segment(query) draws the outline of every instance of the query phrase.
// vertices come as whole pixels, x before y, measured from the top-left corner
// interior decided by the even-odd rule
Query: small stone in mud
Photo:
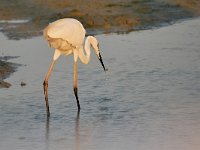
[[[21,87],[26,86],[26,83],[23,81],[21,81]]]

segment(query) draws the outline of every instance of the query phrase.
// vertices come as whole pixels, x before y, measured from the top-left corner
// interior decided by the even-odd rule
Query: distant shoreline
[[[77,1],[51,0],[47,1],[43,0],[35,0],[34,2],[30,0],[23,0],[19,3],[12,3],[9,1],[0,1],[0,29],[9,39],[13,39],[17,40],[25,38],[29,38],[41,35],[43,30],[49,23],[61,18],[75,18],[82,22],[82,23],[86,29],[88,34],[117,33],[127,33],[136,30],[148,29],[165,25],[168,25],[181,19],[186,19],[196,17],[200,15],[200,1],[196,0],[123,0],[119,1],[111,0],[105,0],[99,1],[95,0],[91,2],[85,0],[83,1]]]

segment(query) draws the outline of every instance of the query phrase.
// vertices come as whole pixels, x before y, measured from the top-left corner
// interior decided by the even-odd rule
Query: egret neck
[[[103,67],[104,71],[106,71],[106,69],[105,69],[101,55],[100,56],[99,46],[98,42],[96,38],[92,36],[88,36],[85,41],[84,50],[85,48],[85,54],[82,46],[79,51],[79,57],[82,62],[82,63],[87,64],[88,64],[88,63],[90,60],[90,52],[91,54],[90,50],[91,45],[92,46],[95,52]]]
[[[82,63],[87,64],[88,64],[88,63],[90,60],[90,53],[91,55],[90,46],[91,45],[93,40],[92,41],[92,36],[88,36],[85,41],[84,49],[83,51],[83,47],[80,48],[79,53],[79,57],[82,62]],[[85,49],[85,54],[84,52]]]

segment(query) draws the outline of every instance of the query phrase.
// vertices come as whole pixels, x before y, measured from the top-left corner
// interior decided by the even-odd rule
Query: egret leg
[[[80,105],[78,97],[78,93],[77,82],[77,61],[74,61],[74,92],[77,102],[78,111],[80,111]]]
[[[52,71],[55,64],[55,60],[53,60],[51,64],[47,74],[43,83],[44,95],[45,95],[46,107],[46,111],[48,116],[50,116],[50,113],[48,99],[48,80]]]

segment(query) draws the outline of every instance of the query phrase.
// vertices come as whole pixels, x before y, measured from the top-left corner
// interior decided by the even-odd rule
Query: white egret
[[[45,28],[43,33],[45,38],[48,42],[50,47],[56,48],[55,49],[54,56],[47,74],[46,75],[43,84],[46,106],[47,115],[50,115],[50,113],[48,101],[48,80],[52,71],[56,61],[59,57],[62,54],[67,56],[68,55],[73,54],[74,60],[74,92],[77,102],[77,106],[80,111],[80,107],[77,90],[78,92],[77,83],[77,64],[78,58],[80,59],[82,63],[87,64],[89,64],[88,63],[90,59],[90,46],[92,46],[105,71],[106,71],[100,54],[98,41],[97,40],[94,36],[89,36],[86,38],[84,47],[83,49],[83,45],[85,37],[86,32],[83,26],[78,20],[71,18],[64,18],[51,23]]]

